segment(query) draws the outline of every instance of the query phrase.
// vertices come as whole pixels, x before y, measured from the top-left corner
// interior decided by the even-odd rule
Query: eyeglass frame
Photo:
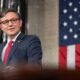
[[[12,24],[14,23],[18,20],[20,20],[20,18],[13,18],[9,20],[8,19],[0,22],[0,24],[8,25],[10,21]]]

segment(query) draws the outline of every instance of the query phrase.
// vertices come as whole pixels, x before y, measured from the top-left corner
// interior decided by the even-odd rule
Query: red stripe
[[[63,69],[67,69],[67,65],[66,67],[67,63],[67,47],[60,47],[59,50],[59,68]]]
[[[76,49],[75,53],[76,51],[75,58],[76,56],[75,62],[76,60],[76,66],[75,64],[76,68],[76,69],[80,69],[80,44],[78,44],[76,45]]]

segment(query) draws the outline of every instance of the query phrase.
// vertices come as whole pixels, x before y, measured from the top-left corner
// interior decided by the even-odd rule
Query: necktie
[[[5,65],[7,60],[7,59],[11,49],[13,41],[9,41],[9,42],[4,54],[4,60],[3,61]]]

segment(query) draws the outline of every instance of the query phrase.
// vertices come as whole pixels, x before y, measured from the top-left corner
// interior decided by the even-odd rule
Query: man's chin
[[[11,34],[7,34],[7,36],[15,36],[15,34],[13,33],[9,33]]]

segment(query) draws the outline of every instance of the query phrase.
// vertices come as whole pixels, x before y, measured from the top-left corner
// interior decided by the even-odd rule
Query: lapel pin
[[[16,41],[19,43],[20,43],[20,40]]]

